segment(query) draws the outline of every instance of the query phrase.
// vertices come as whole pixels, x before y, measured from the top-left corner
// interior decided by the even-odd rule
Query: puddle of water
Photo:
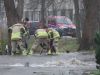
[[[23,67],[24,65],[20,63],[15,63],[17,64],[10,65],[8,66],[15,67]]]
[[[24,67],[24,65],[20,63],[15,63],[17,64],[11,64],[13,65],[9,64],[2,65],[4,64],[0,65],[2,68],[4,66],[5,67],[9,67],[7,66],[12,67]]]
[[[80,68],[84,68],[89,67],[90,68],[95,66],[97,64],[93,63],[89,63],[81,61],[75,58],[72,58],[72,59],[65,61],[67,60],[63,60],[51,61],[47,61],[46,63],[40,64],[31,64],[28,62],[24,63],[26,64],[19,63],[7,65],[8,64],[4,65],[0,65],[1,66],[5,66],[18,67],[67,67],[76,68],[76,67]]]

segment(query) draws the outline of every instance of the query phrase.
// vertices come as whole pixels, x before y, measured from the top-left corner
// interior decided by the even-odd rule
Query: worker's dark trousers
[[[56,49],[54,45],[54,39],[50,39],[50,45],[51,53],[56,53]]]

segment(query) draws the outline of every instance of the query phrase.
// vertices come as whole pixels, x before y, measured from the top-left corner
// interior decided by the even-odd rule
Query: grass
[[[100,70],[95,70],[97,71],[93,71],[90,75],[100,75]]]
[[[79,46],[79,44],[78,44],[76,39],[74,38],[62,38],[64,39],[60,39],[59,44],[58,50],[59,48],[58,52],[64,52],[68,51],[73,52],[77,51],[77,50]]]
[[[76,39],[70,38],[61,38],[58,43],[58,52],[64,52],[69,51],[73,52],[77,51],[78,47],[78,45]],[[29,51],[30,51],[32,47],[35,43],[35,39],[36,40],[32,35],[29,40],[28,47],[29,45],[28,50]],[[1,48],[2,44],[4,49],[5,45],[6,42],[5,41],[3,42],[0,41],[0,43],[2,43],[0,46],[0,54],[2,52]],[[35,51],[38,52],[39,52],[41,47],[40,47]]]
[[[7,42],[7,40],[0,40],[0,56],[5,49]]]
[[[68,51],[73,52],[77,51],[77,50],[79,46],[76,39],[74,38],[61,38],[58,43],[58,52],[64,52]],[[31,49],[32,45],[36,44],[35,43],[35,39],[32,37],[29,43],[29,49]],[[40,46],[38,49],[40,50],[35,50],[37,51],[41,50],[40,49]]]

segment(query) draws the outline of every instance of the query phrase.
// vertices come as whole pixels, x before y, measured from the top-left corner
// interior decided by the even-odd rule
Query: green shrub
[[[7,42],[6,40],[0,40],[0,56],[2,54],[5,49]]]
[[[90,75],[100,75],[100,70],[95,70],[97,71],[93,71]]]
[[[100,32],[97,32],[94,40],[96,44],[96,52],[95,50],[96,56],[95,57],[96,59],[96,63],[99,64],[100,64]]]
[[[61,52],[65,52],[69,51],[72,52],[76,52],[78,50],[79,44],[78,44],[76,39],[74,38],[64,38],[60,39],[58,47],[58,51]]]

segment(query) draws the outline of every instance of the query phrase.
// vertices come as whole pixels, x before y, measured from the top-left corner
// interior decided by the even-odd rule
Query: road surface
[[[35,54],[31,56],[7,56],[9,55],[0,56],[0,75],[88,75],[89,72],[96,69],[95,67],[96,65],[95,61],[95,57],[93,53],[91,52],[76,52],[72,53],[66,53],[50,56],[52,55],[43,55]]]

